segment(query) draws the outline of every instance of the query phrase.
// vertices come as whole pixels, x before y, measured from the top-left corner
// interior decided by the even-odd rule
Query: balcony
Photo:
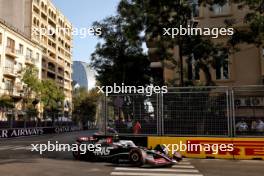
[[[58,78],[57,80],[57,84],[61,87],[63,88],[64,86],[64,82],[63,78]]]
[[[48,59],[49,57],[47,53],[47,50],[44,50],[42,54],[42,59]]]
[[[3,89],[2,93],[6,95],[8,95],[14,98],[20,98],[24,97],[25,93],[24,95],[23,89],[18,88],[13,85],[9,85],[4,89]]]
[[[14,88],[12,92],[11,90],[11,96],[13,97],[20,98],[24,97],[24,93],[23,90],[17,89],[19,88]]]
[[[2,73],[6,76],[12,77],[15,78],[16,76],[15,70],[14,67],[4,67],[4,72]]]
[[[49,62],[48,65],[48,70],[53,72],[54,74],[56,70],[56,68],[54,64]]]
[[[64,67],[64,60],[59,58],[58,57],[57,62],[59,65]]]
[[[36,59],[29,55],[26,55],[25,62],[25,64],[30,65],[35,65],[36,63]]]
[[[6,47],[6,55],[10,56],[14,58],[16,58],[17,57],[17,53],[15,49],[15,48],[10,47]]]
[[[56,53],[56,46],[48,45],[49,52],[50,51],[54,53]]]
[[[40,17],[40,10],[34,3],[33,8],[33,10],[36,16]]]
[[[64,77],[64,69],[62,67],[58,67],[57,72],[57,73],[63,77]],[[62,79],[63,79],[63,78],[62,77]]]
[[[72,90],[72,88],[71,81],[67,80],[65,80],[64,87],[64,89],[68,90]]]
[[[47,21],[47,15],[45,13],[47,12],[42,11],[41,14],[41,18],[45,21]]]

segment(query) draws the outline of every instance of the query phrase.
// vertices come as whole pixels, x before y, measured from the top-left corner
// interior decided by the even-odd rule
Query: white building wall
[[[38,78],[41,79],[41,68],[42,48],[38,44],[33,42],[27,38],[11,28],[4,24],[0,22],[0,32],[2,35],[2,40],[0,43],[0,53],[1,57],[0,64],[0,96],[4,95],[6,94],[17,98],[22,97],[23,88],[23,84],[21,80],[22,74],[21,69],[24,69],[28,65],[34,65],[38,70]],[[7,49],[7,42],[8,38],[15,40],[14,51],[10,53],[9,49]],[[27,48],[32,50],[32,57],[27,57]],[[9,89],[7,90],[8,86],[11,82],[13,88],[11,94]],[[20,45],[23,45],[23,51],[22,53],[18,50]],[[21,109],[21,105],[19,103],[15,105],[18,110]],[[36,57],[38,53],[38,58]],[[0,119],[1,121],[1,116]]]

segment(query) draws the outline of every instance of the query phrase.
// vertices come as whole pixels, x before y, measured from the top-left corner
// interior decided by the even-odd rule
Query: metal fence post
[[[156,94],[156,103],[157,101],[156,108],[156,135],[158,135],[159,137],[160,133],[160,105],[159,101],[160,97],[160,94]]]
[[[235,135],[236,131],[235,126],[235,106],[234,108],[235,104],[234,106],[235,97],[233,88],[231,88],[230,93],[230,100],[231,104],[230,102],[231,112],[230,124],[231,126],[231,136],[229,137],[235,137],[236,133]]]
[[[156,94],[156,100],[157,104],[156,106],[157,110],[156,115],[157,113],[156,121],[157,125],[156,123],[157,129],[156,133],[158,136],[162,135],[162,130],[161,126],[162,120],[162,106],[161,99],[162,93],[158,93],[160,94]]]
[[[107,97],[108,96],[104,95],[104,104],[103,102],[104,109],[103,107],[104,111],[104,127],[105,135],[107,135]]]
[[[231,125],[230,123],[230,119],[231,115],[230,117],[231,112],[230,114],[231,108],[230,104],[231,106],[231,99],[229,95],[230,95],[229,92],[228,88],[225,92],[226,92],[226,104],[227,114],[226,112],[227,116],[227,122],[228,136],[231,136],[231,127],[230,129]]]
[[[160,103],[159,101],[160,105],[160,118],[161,116],[160,120],[161,130],[160,128],[161,132],[161,133],[159,134],[164,135],[164,110],[163,97],[163,93],[161,93],[160,96]]]

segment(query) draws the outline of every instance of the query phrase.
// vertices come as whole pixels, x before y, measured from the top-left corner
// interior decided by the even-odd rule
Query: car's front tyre
[[[143,151],[139,149],[132,149],[130,152],[129,156],[129,160],[131,163],[132,164],[136,166],[141,166],[146,162],[144,162],[145,160],[143,156]]]

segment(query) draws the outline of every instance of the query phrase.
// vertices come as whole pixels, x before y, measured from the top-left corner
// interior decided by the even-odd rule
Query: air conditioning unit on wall
[[[254,106],[262,106],[260,107],[264,106],[264,97],[252,97],[251,100],[251,105]]]
[[[242,97],[244,98],[239,98],[235,100],[235,106],[238,107],[264,107],[264,97]]]

